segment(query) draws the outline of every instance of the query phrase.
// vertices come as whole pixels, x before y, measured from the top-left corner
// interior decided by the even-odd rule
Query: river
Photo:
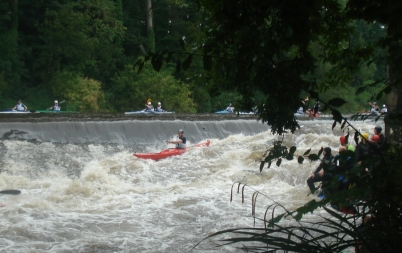
[[[270,198],[260,198],[256,208],[257,216],[262,217],[266,207],[275,200],[291,210],[311,200],[305,180],[319,163],[307,161],[300,166],[296,160],[283,162],[279,168],[275,164],[259,173],[259,161],[271,142],[278,137],[271,134],[268,126],[251,118],[196,118],[175,116],[175,118],[111,118],[91,120],[91,116],[73,120],[53,119],[3,120],[0,124],[0,189],[20,189],[21,195],[0,195],[0,202],[6,205],[0,208],[0,252],[189,252],[195,244],[212,233],[229,228],[254,226],[251,214],[251,197],[254,190],[259,190]],[[300,121],[301,128],[294,134],[289,134],[284,137],[285,144],[297,146],[299,155],[309,148],[316,153],[320,147],[330,146],[336,154],[342,132],[339,125],[332,130],[332,119],[317,120],[305,119]],[[133,156],[133,152],[157,152],[172,146],[164,141],[174,137],[179,128],[183,128],[190,145],[208,139],[212,142],[209,147],[191,149],[182,155],[158,161],[142,160]],[[239,252],[234,246],[215,248],[217,241],[207,240],[199,245],[193,252]],[[231,187],[236,181],[249,185],[245,189],[245,203],[241,204],[241,195],[235,194],[231,203],[229,199]],[[353,122],[356,127],[371,134],[376,123],[370,120]],[[305,219],[313,219],[323,210],[307,215]],[[378,125],[384,126],[383,122],[379,120]]]

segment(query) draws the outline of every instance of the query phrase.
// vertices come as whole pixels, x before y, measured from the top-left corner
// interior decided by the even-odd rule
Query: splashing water
[[[229,202],[231,186],[236,182],[241,182],[261,192],[290,209],[298,207],[310,199],[305,181],[318,164],[309,162],[299,165],[296,160],[283,162],[279,168],[274,165],[259,172],[259,162],[269,143],[277,138],[268,131],[260,131],[255,134],[231,134],[229,130],[226,138],[210,138],[210,148],[193,148],[184,154],[157,161],[137,159],[132,152],[156,152],[170,146],[156,137],[145,146],[145,139],[139,143],[104,141],[97,143],[95,138],[88,142],[72,143],[25,139],[1,139],[0,144],[0,189],[21,189],[22,193],[17,196],[6,195],[0,196],[0,202],[7,205],[0,208],[0,246],[4,252],[188,252],[198,242],[212,233],[223,229],[239,227],[250,227],[254,224],[251,215],[251,188],[245,189],[245,203],[241,204],[241,195],[234,195],[233,203]],[[297,146],[297,155],[310,148],[316,153],[323,146],[330,146],[335,152],[339,146],[340,129],[331,130],[332,121],[302,121],[303,127],[294,134],[285,136],[285,143]],[[215,243],[210,241],[199,246],[202,252],[236,252],[235,247],[214,248]],[[360,123],[355,125],[362,130],[372,133],[374,122]],[[263,213],[271,200],[265,199],[258,203],[256,212]],[[204,126],[199,126],[199,137],[204,137],[202,131]],[[310,214],[306,219],[314,219],[315,214]],[[191,130],[186,130],[186,135],[191,136]],[[192,138],[193,144],[201,139]],[[237,127],[243,127],[241,121]],[[210,124],[209,129],[215,128]]]

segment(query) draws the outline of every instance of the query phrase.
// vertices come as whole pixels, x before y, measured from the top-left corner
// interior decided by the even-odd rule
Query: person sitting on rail
[[[376,102],[369,102],[369,103],[372,107],[370,111],[370,114],[373,115],[378,115],[380,111],[380,109],[377,104]]]
[[[28,108],[22,103],[22,102],[20,98],[17,103],[12,109],[12,110],[23,111],[27,111]]]
[[[164,111],[161,105],[161,102],[158,102],[157,106],[155,110],[155,111],[162,112]]]
[[[146,108],[145,107],[144,111],[154,111],[154,108],[151,102],[147,102],[149,103],[145,104]]]
[[[228,107],[227,106],[226,111],[228,111],[232,113],[234,112],[234,108],[231,103],[230,103]]]
[[[59,105],[57,99],[56,101],[55,99],[54,104],[52,107],[48,108],[48,110],[60,111],[61,109],[61,107]]]
[[[387,108],[385,104],[383,104],[383,107],[381,111],[383,113],[387,113]]]
[[[168,140],[168,143],[175,144],[176,146],[176,148],[183,149],[187,148],[186,147],[186,137],[184,137],[184,131],[183,129],[179,129],[178,131],[178,135],[176,140]]]

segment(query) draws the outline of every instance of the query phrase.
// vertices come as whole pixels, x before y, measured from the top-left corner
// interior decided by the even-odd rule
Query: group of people
[[[312,108],[308,108],[305,113],[310,117],[316,117],[320,115],[320,104],[318,99]],[[296,112],[297,115],[304,115],[304,110],[303,106],[300,106],[298,110]],[[301,101],[304,106],[309,100],[309,97],[307,97],[307,98]]]
[[[144,111],[156,111],[161,112],[165,111],[162,107],[161,102],[159,102],[158,101],[157,106],[155,109],[151,102],[150,100],[149,102],[145,104],[146,108],[145,107]]]
[[[370,105],[372,106],[370,110],[370,114],[373,115],[378,115],[382,113],[387,113],[387,108],[385,104],[383,106],[381,110],[379,106],[378,106],[376,102],[369,102],[369,106]]]
[[[23,104],[21,99],[18,99],[17,104],[11,109],[13,110],[22,112],[23,111],[28,111],[28,107],[24,104]],[[54,101],[54,105],[47,109],[49,110],[60,111],[61,109],[61,108],[58,101],[56,100]]]
[[[340,136],[340,145],[337,156],[333,156],[331,152],[331,148],[327,147],[322,150],[323,158],[320,164],[310,176],[307,180],[307,185],[312,193],[316,192],[315,182],[322,182],[322,191],[319,197],[325,197],[326,194],[330,194],[339,191],[348,189],[351,184],[350,178],[353,177],[352,173],[356,173],[358,177],[371,176],[371,173],[377,165],[378,159],[376,160],[378,154],[378,150],[383,146],[386,141],[386,138],[382,132],[382,126],[375,126],[373,134],[370,138],[368,133],[362,133],[360,137],[360,141],[355,148],[353,145],[349,144],[347,136]]]

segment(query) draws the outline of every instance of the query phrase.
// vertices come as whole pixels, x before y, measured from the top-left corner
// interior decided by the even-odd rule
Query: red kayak
[[[189,148],[194,147],[208,147],[210,143],[210,141],[208,140],[203,142],[202,142],[190,147],[188,147],[185,149],[180,149],[172,148],[164,150],[158,153],[134,153],[133,155],[139,158],[146,159],[158,160],[163,159],[168,157],[173,156],[179,155],[185,153]]]

